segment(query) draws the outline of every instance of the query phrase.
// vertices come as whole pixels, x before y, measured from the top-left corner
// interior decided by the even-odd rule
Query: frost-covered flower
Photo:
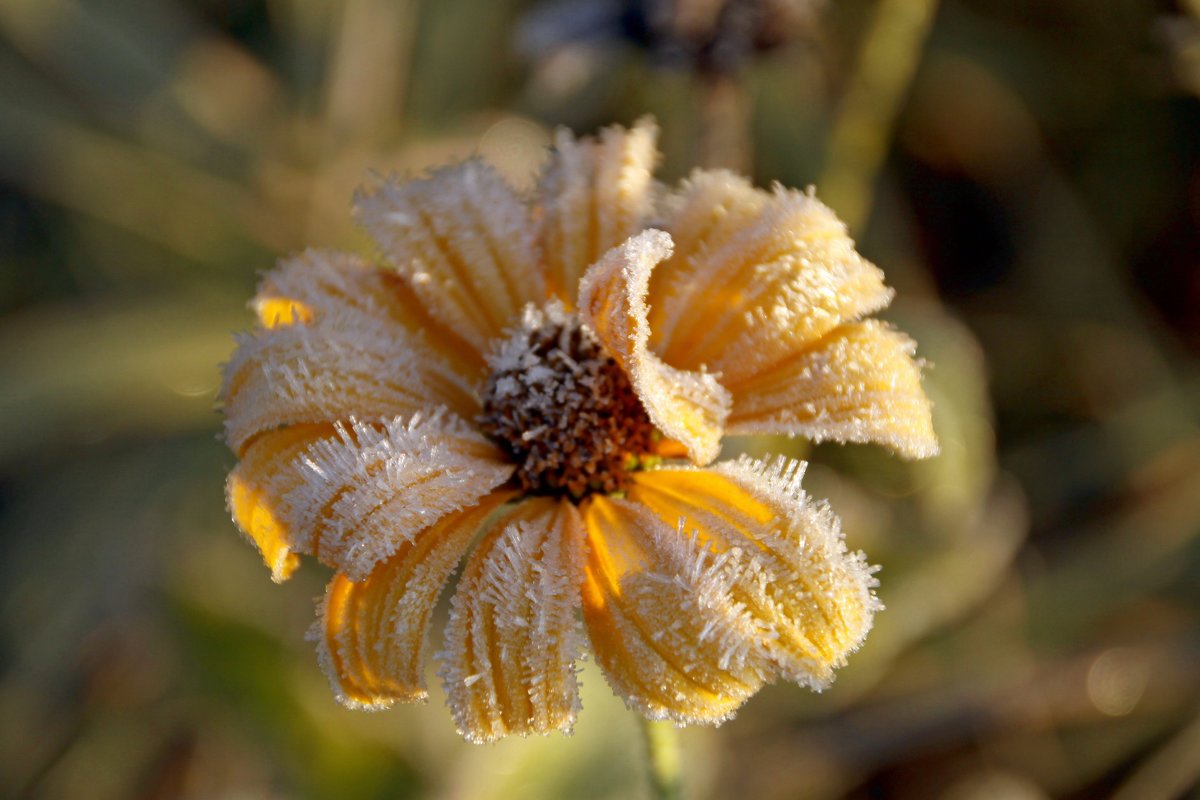
[[[225,373],[223,392],[227,442],[241,460],[227,482],[232,516],[282,582],[307,553],[336,569],[311,633],[338,698],[350,707],[376,708],[425,697],[423,654],[433,606],[458,562],[467,555],[443,638],[439,671],[458,729],[472,741],[571,728],[578,709],[577,664],[589,650],[617,693],[643,715],[686,723],[719,723],[766,683],[781,678],[822,689],[869,629],[876,606],[871,568],[844,545],[837,518],[801,490],[802,463],[740,460],[713,465],[723,433],[780,433],[824,440],[879,442],[908,457],[931,456],[937,448],[911,339],[866,316],[885,307],[892,297],[879,270],[859,256],[835,215],[809,193],[758,190],[730,172],[696,172],[673,192],[654,184],[656,130],[645,123],[578,140],[561,131],[533,198],[525,202],[487,165],[473,160],[406,182],[384,181],[356,197],[356,216],[380,245],[387,268],[341,253],[311,251],[289,259],[264,278],[254,305],[262,327],[243,338]]]

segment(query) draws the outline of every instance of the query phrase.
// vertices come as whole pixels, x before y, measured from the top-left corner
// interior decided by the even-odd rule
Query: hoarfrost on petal
[[[424,653],[431,616],[442,587],[469,546],[480,525],[512,493],[496,491],[471,508],[451,513],[398,547],[393,555],[379,563],[364,579],[356,583],[340,572],[331,580],[318,609],[318,618],[309,635],[317,644],[318,658],[339,701],[350,708],[383,708],[395,701],[411,701],[426,698]]]
[[[460,732],[471,741],[486,742],[514,733],[523,735],[571,729],[580,706],[576,663],[584,644],[577,616],[583,565],[583,533],[577,510],[569,502],[535,498],[526,500],[497,521],[470,558],[452,601],[440,671],[450,707]]]
[[[542,302],[546,296],[543,276],[538,268],[534,232],[527,208],[494,168],[478,160],[471,160],[437,170],[425,178],[403,182],[388,179],[356,196],[355,211],[358,220],[378,242],[392,267],[412,280],[413,288],[432,315],[484,354],[490,341],[516,319],[528,302]]]
[[[741,383],[735,395],[729,422],[731,433],[803,435],[813,441],[867,442],[885,445],[904,457],[923,458],[938,454],[938,442],[932,426],[932,404],[922,388],[920,363],[914,359],[915,343],[906,336],[874,320],[844,325],[827,334],[816,346]]]
[[[304,481],[285,496],[280,513],[292,530],[306,533],[313,554],[341,569],[352,580],[363,580],[375,565],[445,515],[471,505],[508,479],[514,469],[493,446],[454,415],[440,411],[430,414],[369,421],[355,420],[339,428],[337,437],[318,441],[304,453]]]

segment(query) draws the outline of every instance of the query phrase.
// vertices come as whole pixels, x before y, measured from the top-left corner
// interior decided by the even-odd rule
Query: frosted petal
[[[424,654],[430,619],[441,590],[485,519],[512,494],[496,491],[471,508],[449,514],[407,542],[403,542],[392,556],[378,563],[366,578],[356,583],[340,572],[330,581],[309,637],[317,642],[318,658],[340,703],[353,708],[383,708],[395,702],[425,699]]]
[[[675,247],[673,254],[655,268],[649,284],[650,320],[652,349],[661,354],[670,353],[678,358],[686,358],[686,354],[672,352],[671,343],[680,339],[675,332],[680,327],[687,329],[698,320],[711,320],[726,310],[721,304],[722,286],[710,282],[716,279],[711,264],[712,257],[738,235],[752,226],[771,199],[771,195],[752,186],[744,177],[725,170],[696,170],[676,191],[665,199],[663,213]]]
[[[589,547],[583,602],[584,617],[595,658],[615,691],[633,709],[652,719],[669,719],[679,723],[721,723],[762,686],[769,666],[744,646],[735,658],[726,639],[711,624],[715,615],[703,604],[724,594],[723,577],[674,525],[658,518],[644,505],[596,495],[584,508]]]
[[[527,303],[541,303],[547,298],[544,282],[538,267],[533,229],[528,210],[496,170],[480,161],[473,160],[436,171],[426,178],[402,182],[388,179],[373,189],[360,191],[355,202],[356,217],[377,241],[393,267],[409,281],[431,315],[471,344],[480,353],[487,353],[488,343],[513,322]]]
[[[374,566],[445,515],[470,506],[507,479],[514,469],[496,448],[456,417],[441,412],[426,416],[418,414],[407,420],[400,417],[370,423],[354,420],[348,425],[339,425],[336,437],[315,442],[302,456],[304,481],[286,495],[279,516],[314,554],[343,571],[353,582],[365,578]]]
[[[735,385],[733,407],[729,421],[730,432],[749,434],[773,433],[804,436],[814,441],[869,442],[885,445],[904,457],[919,458],[936,455],[939,446],[932,427],[931,405],[922,388],[920,368],[914,360],[915,344],[906,336],[876,321],[846,324],[825,335],[816,345]]]
[[[578,513],[571,503],[544,498],[530,498],[496,522],[468,562],[452,602],[440,672],[453,716],[461,734],[473,742],[491,741],[509,734],[549,733],[556,730],[569,731],[580,708],[575,663],[583,646],[578,615],[583,564],[583,535]]]
[[[299,458],[315,441],[336,435],[332,425],[298,425],[281,430],[264,433],[247,448],[235,469],[230,473],[226,485],[227,502],[232,516],[240,531],[257,547],[271,571],[274,582],[286,581],[299,565],[299,557],[293,550],[296,538],[287,524],[280,516],[279,510],[284,497],[304,481]]]
[[[613,248],[589,269],[579,287],[580,316],[627,373],[652,422],[668,437],[686,446],[693,461],[705,464],[716,457],[730,401],[730,396],[713,375],[670,367],[648,350],[649,330],[645,297],[653,266],[671,253],[671,239],[666,233],[650,229]]]
[[[646,217],[653,209],[655,190],[652,175],[658,159],[656,146],[657,128],[650,120],[640,120],[631,130],[616,126],[603,129],[597,138],[585,137],[577,139],[564,128],[556,132],[551,160],[539,183],[539,214],[538,237],[549,287],[564,303],[572,304],[578,284],[588,267],[607,251],[643,229]]]
[[[476,379],[483,366],[483,358],[453,333],[430,317],[406,278],[393,270],[377,267],[354,255],[335,251],[310,249],[286,259],[265,275],[251,304],[264,328],[272,328],[297,322],[308,323],[327,314],[362,316],[392,325],[400,325],[416,347],[450,363],[467,379]]]
[[[840,324],[877,311],[889,303],[893,292],[884,286],[882,272],[858,255],[842,221],[812,195],[779,188],[771,195],[752,189],[741,179],[726,173],[697,173],[672,202],[666,230],[679,237],[679,251],[660,266],[650,303],[658,306],[657,352],[672,365],[694,369],[706,364],[729,388],[811,344]]]
[[[479,407],[472,385],[444,360],[432,356],[402,326],[351,310],[332,308],[308,324],[282,326],[240,336],[238,349],[225,369],[221,397],[224,405],[226,442],[240,455],[247,442],[261,432],[292,424],[331,422],[351,417],[389,417],[443,404],[464,415],[474,416]]]
[[[869,629],[878,604],[872,594],[875,581],[861,554],[847,553],[838,520],[825,505],[814,504],[800,487],[804,464],[783,459],[771,463],[743,460],[718,464],[710,470],[668,469],[638,474],[629,492],[629,502],[642,504],[664,525],[676,520],[680,534],[658,543],[650,573],[662,580],[675,574],[693,598],[708,636],[718,644],[723,664],[760,664],[768,681],[776,674],[816,689],[825,688],[848,654],[859,646]]]

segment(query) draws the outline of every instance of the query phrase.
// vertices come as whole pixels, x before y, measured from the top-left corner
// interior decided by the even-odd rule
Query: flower
[[[724,432],[802,435],[810,439],[880,443],[907,457],[929,456],[937,449],[911,339],[868,318],[891,301],[880,271],[857,254],[840,221],[810,193],[758,190],[733,173],[699,171],[669,193],[653,181],[656,129],[643,122],[579,140],[561,131],[532,201],[523,201],[488,165],[471,160],[410,181],[385,180],[356,196],[355,213],[385,255],[387,268],[338,252],[311,251],[286,260],[264,278],[254,303],[261,328],[243,337],[224,374],[225,439],[240,459],[226,486],[232,515],[280,582],[309,554],[335,569],[311,634],[336,695],[347,706],[371,709],[425,697],[424,652],[433,606],[457,564],[467,556],[443,637],[439,671],[457,727],[471,741],[570,729],[578,711],[577,664],[588,649],[625,703],[650,718],[718,724],[767,682],[785,678],[820,690],[868,632],[876,608],[873,572],[861,554],[847,552],[836,516],[801,490],[802,463],[741,459],[713,465]]]

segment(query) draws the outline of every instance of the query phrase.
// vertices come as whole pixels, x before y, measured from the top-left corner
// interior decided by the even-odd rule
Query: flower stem
[[[679,800],[683,797],[682,782],[681,756],[677,732],[674,726],[668,722],[646,720],[644,717],[641,721],[648,762],[648,772],[651,788],[651,796],[657,800]]]
[[[722,168],[744,173],[749,172],[752,166],[752,139],[750,129],[752,104],[737,74],[701,76],[699,85],[702,98],[701,109],[700,159],[704,167],[709,169]]]
[[[937,0],[879,0],[860,49],[858,60],[831,131],[825,170],[817,183],[823,198],[846,222],[852,234],[860,233],[870,211],[874,183],[890,146],[896,120],[913,78],[938,6]]]

